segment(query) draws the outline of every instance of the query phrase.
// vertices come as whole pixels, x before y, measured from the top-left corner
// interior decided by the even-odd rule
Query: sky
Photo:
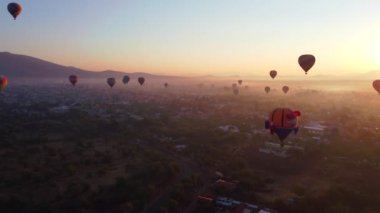
[[[275,70],[284,75],[304,75],[297,62],[300,54],[313,54],[316,58],[316,65],[308,72],[312,75],[341,75],[361,73],[380,69],[380,0],[374,0],[240,0],[66,0],[62,1],[48,0],[20,0],[23,10],[15,22],[7,11],[8,1],[0,0],[0,51],[29,55],[60,64],[96,71],[115,70],[128,72],[141,71],[153,73],[183,76],[216,75],[265,75],[271,70]]]

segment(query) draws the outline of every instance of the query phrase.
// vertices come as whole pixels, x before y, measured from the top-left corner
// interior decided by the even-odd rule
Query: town
[[[379,185],[375,183],[380,177],[380,143],[380,117],[377,111],[380,107],[380,101],[373,99],[373,94],[364,92],[326,91],[311,89],[296,89],[285,95],[275,90],[268,94],[264,92],[264,82],[249,82],[239,86],[239,94],[234,94],[230,83],[190,81],[186,83],[169,82],[167,89],[157,80],[150,84],[149,80],[144,86],[130,85],[118,85],[112,89],[103,84],[79,84],[74,87],[66,83],[22,84],[11,85],[0,96],[0,170],[0,211],[5,212],[244,212],[319,212],[323,209],[332,212],[380,212]],[[264,122],[272,109],[283,106],[301,110],[299,133],[290,135],[285,141],[285,146],[281,147],[277,137],[264,128]]]

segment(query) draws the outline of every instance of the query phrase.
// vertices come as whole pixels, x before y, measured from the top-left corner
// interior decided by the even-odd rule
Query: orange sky
[[[108,69],[124,71],[142,71],[160,74],[181,75],[264,75],[274,69],[286,75],[303,75],[297,63],[298,56],[305,53],[315,54],[317,61],[310,74],[330,74],[343,75],[380,69],[380,12],[380,0],[334,0],[308,1],[294,0],[284,1],[270,0],[264,1],[254,0],[250,1],[242,0],[195,0],[190,2],[171,0],[166,0],[158,2],[133,0],[129,1],[115,0],[106,4],[99,0],[87,0],[79,1],[69,0],[62,2],[43,0],[18,1],[23,7],[23,12],[15,22],[5,13],[0,13],[0,23],[3,29],[1,51],[5,51],[37,57],[65,65],[100,71]]]

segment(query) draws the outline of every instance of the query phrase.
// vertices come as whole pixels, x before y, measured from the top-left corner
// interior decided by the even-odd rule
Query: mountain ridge
[[[144,77],[161,79],[176,78],[235,78],[263,80],[271,80],[268,75],[248,75],[244,76],[238,75],[221,76],[206,74],[199,76],[186,77],[185,76],[158,75],[145,72],[127,72],[111,70],[97,71],[86,70],[72,66],[66,66],[62,65],[35,57],[7,52],[0,52],[0,75],[4,75],[10,78],[66,78],[70,75],[77,75],[83,78],[103,78],[112,77],[121,78],[128,74],[131,78]],[[380,70],[373,70],[365,73],[342,75],[343,76],[321,74],[308,76],[308,79],[313,80],[371,80],[380,79]],[[301,80],[300,76],[283,76],[279,75],[275,80]]]
[[[79,68],[72,66],[66,66],[45,60],[37,58],[30,56],[18,54],[14,54],[9,52],[0,52],[0,74],[6,76],[10,78],[61,78],[66,77],[70,75],[77,75],[81,77],[96,78],[102,78],[113,77],[120,78],[126,75],[128,75],[133,78],[141,77],[158,78],[182,78],[184,77],[175,76],[157,75],[144,72],[125,72],[112,70],[96,71],[92,71]]]

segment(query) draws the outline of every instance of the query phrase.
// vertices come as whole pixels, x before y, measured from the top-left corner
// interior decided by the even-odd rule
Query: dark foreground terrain
[[[80,85],[73,87],[67,84],[21,85],[11,85],[0,96],[0,212],[238,212],[247,209],[256,212],[263,210],[270,212],[380,212],[380,115],[380,97],[375,93],[343,91],[324,91],[298,87],[285,95],[278,89],[266,94],[258,83],[246,88],[241,86],[239,95],[233,95],[229,84],[195,84],[171,85],[166,89],[159,85],[139,87],[135,86],[110,88],[105,85]],[[279,147],[277,138],[264,129],[264,120],[272,109],[283,105],[302,112],[300,133],[288,137],[284,148]]]

